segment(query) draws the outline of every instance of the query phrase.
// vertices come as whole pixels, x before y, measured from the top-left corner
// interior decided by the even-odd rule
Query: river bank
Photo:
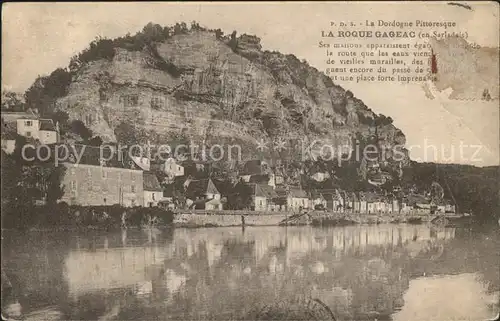
[[[178,227],[215,227],[238,226],[262,226],[285,225],[295,226],[300,225],[325,226],[337,226],[361,224],[414,223],[414,224],[429,222],[436,217],[433,215],[404,215],[390,214],[386,213],[382,214],[346,213],[316,211],[304,213],[284,212],[266,212],[244,211],[210,211],[197,210],[193,211],[178,211],[174,213],[173,226]]]
[[[153,227],[161,229],[176,227],[196,228],[205,227],[254,226],[296,226],[301,225],[324,226],[340,226],[360,224],[374,224],[401,223],[418,224],[428,222],[437,222],[438,225],[447,226],[453,218],[449,217],[444,218],[428,214],[402,214],[380,213],[376,214],[315,211],[298,213],[290,211],[270,212],[261,212],[246,210],[223,210],[217,211],[195,210],[168,210],[156,207],[147,208],[143,207],[137,207],[129,208],[116,205],[110,206],[69,206],[64,203],[51,206],[30,206],[4,207],[6,212],[2,211],[2,228],[32,231],[69,231],[114,230],[124,228],[147,229]]]

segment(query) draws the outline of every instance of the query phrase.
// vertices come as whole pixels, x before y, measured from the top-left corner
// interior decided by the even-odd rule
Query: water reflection
[[[118,233],[78,235],[56,234],[9,235],[5,245],[4,260],[19,284],[25,310],[30,311],[56,304],[62,319],[192,319],[245,319],[250,311],[274,302],[292,301],[312,296],[327,304],[339,320],[383,320],[431,320],[451,318],[481,318],[493,316],[498,308],[499,274],[498,270],[500,237],[498,233],[472,234],[451,228],[437,229],[422,225],[377,225],[322,229],[307,227],[264,227],[197,229],[155,230],[124,230]],[[465,301],[474,296],[469,310]]]

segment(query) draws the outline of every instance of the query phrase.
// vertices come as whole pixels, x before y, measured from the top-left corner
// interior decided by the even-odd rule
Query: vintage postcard
[[[2,8],[1,225],[2,320],[199,320],[476,321],[499,320],[500,305],[499,106],[499,3],[458,1],[358,2],[136,2],[48,2],[4,3]]]

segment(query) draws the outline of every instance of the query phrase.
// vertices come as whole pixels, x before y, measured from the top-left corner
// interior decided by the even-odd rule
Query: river
[[[486,320],[495,316],[499,310],[500,272],[500,231],[497,227],[489,232],[455,228],[437,228],[424,225],[399,225],[392,224],[324,228],[304,227],[242,227],[158,230],[125,230],[113,232],[83,232],[78,234],[66,232],[3,232],[2,263],[15,288],[15,293],[24,315],[33,317],[43,315],[46,320],[245,320],[278,313],[272,311],[297,309],[310,303],[315,297],[325,304],[337,320]]]

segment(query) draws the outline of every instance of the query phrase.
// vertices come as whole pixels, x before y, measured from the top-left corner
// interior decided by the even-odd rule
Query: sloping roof
[[[109,148],[104,148],[78,144],[70,145],[68,144],[57,144],[52,147],[54,150],[51,155],[55,155],[55,150],[57,146],[60,159],[65,163],[77,163],[79,159],[79,164],[110,167],[132,169],[137,170],[141,170],[128,155],[128,153],[121,153],[117,150],[113,150]],[[61,148],[61,146],[65,145],[67,148]],[[101,154],[103,158],[103,162],[101,162]]]
[[[294,188],[290,188],[288,195],[295,198],[308,198],[308,197],[305,191],[300,189]]]
[[[163,190],[160,185],[156,175],[152,173],[147,172],[143,172],[143,185],[144,191],[163,191]]]
[[[149,171],[150,169],[150,162],[149,158],[145,157],[135,156],[131,156],[131,158],[137,166],[146,171]]]
[[[37,119],[38,117],[32,113],[24,112],[3,112],[2,111],[1,116],[6,122],[14,122],[18,119]]]
[[[381,197],[375,193],[371,192],[366,192],[364,195],[365,200],[368,202],[379,202],[381,199]]]
[[[55,125],[51,119],[40,119],[39,122],[39,128],[40,130],[49,131],[56,131]]]
[[[218,190],[221,195],[226,196],[230,195],[234,193],[234,185],[228,182],[221,180],[217,179],[213,179],[212,181],[216,188]]]
[[[262,174],[262,168],[263,162],[260,160],[250,160],[246,162],[245,163],[241,172],[242,175],[261,174]]]
[[[203,196],[207,194],[220,194],[220,193],[214,184],[211,179],[201,179],[199,180],[192,180],[189,184],[187,189],[186,194],[189,197],[198,197]]]
[[[278,196],[278,197],[282,197],[286,198],[286,197],[288,193],[286,189],[284,188],[279,187],[274,190],[275,192]]]
[[[325,193],[321,193],[321,194],[324,199],[329,201],[334,200],[334,194],[331,192],[323,192]]]
[[[279,197],[278,196],[278,195],[271,186],[264,184],[250,184],[248,185],[252,188],[252,192],[254,196],[261,197],[266,197],[267,199],[271,199]]]
[[[406,196],[406,200],[408,204],[418,204],[416,203],[423,204],[427,204],[431,202],[423,195],[419,194],[410,194]]]
[[[199,209],[205,209],[207,204],[214,205],[219,205],[223,203],[218,199],[201,199],[203,200],[198,200],[194,202],[193,203],[190,207],[190,208]]]

